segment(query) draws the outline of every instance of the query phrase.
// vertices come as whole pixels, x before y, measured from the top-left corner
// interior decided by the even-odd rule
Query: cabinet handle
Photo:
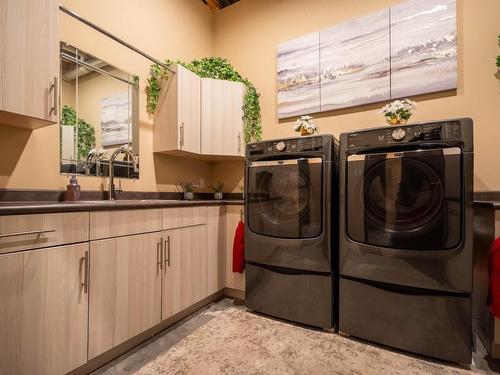
[[[181,149],[184,145],[184,124],[182,121],[180,129],[180,147]]]
[[[53,115],[57,116],[58,108],[58,88],[57,81],[58,83],[57,77],[54,77],[53,83],[50,87],[49,92],[52,92],[53,94],[53,106],[50,110],[49,112],[49,116]]]
[[[157,266],[158,264],[160,271],[162,268],[163,261],[162,256],[162,239],[161,237],[160,242],[157,243]]]
[[[167,240],[165,240],[165,271],[166,273],[167,264],[169,268],[170,266],[170,235],[169,237],[168,235]]]
[[[21,236],[30,235],[37,235],[49,233],[52,233],[56,231],[55,229],[42,229],[40,230],[29,231],[23,232],[16,232],[12,233],[0,234],[0,238],[11,237]]]
[[[89,263],[89,251],[85,251],[85,254],[83,258],[81,258],[84,269],[84,279],[81,285],[83,287],[83,291],[86,295],[88,292],[88,283]]]

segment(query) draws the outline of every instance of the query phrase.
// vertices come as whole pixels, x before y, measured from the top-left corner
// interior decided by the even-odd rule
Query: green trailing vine
[[[170,66],[177,63],[183,66],[199,76],[203,78],[207,78],[220,79],[234,81],[243,83],[246,87],[246,91],[243,108],[244,114],[243,118],[244,122],[244,138],[246,143],[261,140],[262,134],[259,94],[256,90],[255,86],[246,78],[242,77],[233,67],[228,60],[218,57],[212,57],[210,58],[204,58],[187,63],[180,61],[175,62],[170,60],[165,61],[166,65]],[[149,114],[155,111],[160,93],[162,80],[168,80],[171,72],[155,63],[150,69],[150,75],[147,81],[149,85],[146,87],[147,99],[147,110]]]
[[[500,55],[497,55],[496,62],[497,69],[498,67],[500,70]],[[500,48],[500,35],[498,35],[498,45]]]
[[[78,160],[86,159],[91,149],[95,147],[96,142],[95,135],[95,131],[94,127],[79,117],[78,122]],[[65,105],[62,109],[61,123],[64,125],[68,125],[75,126],[77,122],[77,118],[76,111],[72,107]]]

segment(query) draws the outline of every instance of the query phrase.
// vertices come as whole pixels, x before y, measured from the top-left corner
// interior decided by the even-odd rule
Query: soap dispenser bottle
[[[75,175],[71,175],[69,183],[67,186],[66,195],[66,201],[76,201],[80,200],[80,191],[81,189],[79,184]]]

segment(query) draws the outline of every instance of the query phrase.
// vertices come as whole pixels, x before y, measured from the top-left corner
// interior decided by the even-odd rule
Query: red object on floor
[[[245,266],[244,242],[244,225],[242,221],[240,221],[236,229],[234,237],[233,248],[233,269],[232,267],[233,272],[243,273]]]
[[[489,258],[489,272],[490,280],[488,300],[488,305],[491,313],[500,319],[500,236],[492,244],[490,249]]]

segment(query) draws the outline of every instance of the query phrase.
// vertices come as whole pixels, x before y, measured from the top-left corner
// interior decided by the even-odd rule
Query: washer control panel
[[[348,148],[385,145],[403,143],[447,140],[460,139],[462,134],[459,121],[448,121],[446,122],[440,122],[425,124],[408,125],[393,127],[382,128],[351,133],[348,136]]]
[[[303,138],[299,138],[276,140],[265,142],[254,143],[249,145],[249,149],[250,155],[267,154],[272,154],[289,153],[309,151],[319,151],[323,150],[323,137],[305,137]]]
[[[398,128],[394,130],[391,135],[392,135],[392,137],[395,141],[399,141],[403,140],[406,134],[405,130],[401,128]]]

